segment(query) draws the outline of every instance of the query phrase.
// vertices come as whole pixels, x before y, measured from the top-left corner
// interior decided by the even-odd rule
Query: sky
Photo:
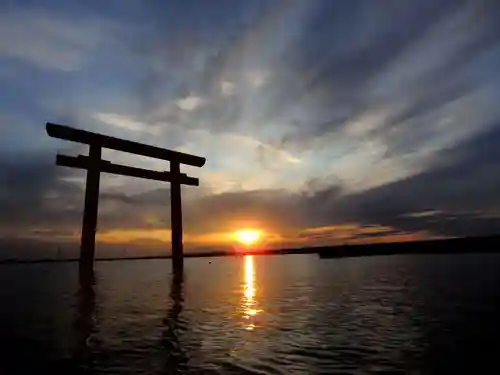
[[[82,1],[4,1],[0,4],[0,258],[53,254],[56,246],[76,255],[82,218],[85,172],[55,166],[55,153],[87,154],[87,146],[49,138],[45,132],[45,122],[49,121],[206,157],[204,168],[182,167],[182,171],[200,179],[200,187],[183,187],[184,237],[186,252],[231,248],[234,231],[252,227],[262,231],[261,247],[294,247],[500,234],[500,39],[500,2],[493,0],[366,0],[142,1],[138,0]],[[135,254],[165,253],[170,249],[169,184],[103,174],[101,181],[98,234],[100,256],[126,251]],[[164,161],[106,150],[103,157],[114,162],[157,170],[169,169]]]

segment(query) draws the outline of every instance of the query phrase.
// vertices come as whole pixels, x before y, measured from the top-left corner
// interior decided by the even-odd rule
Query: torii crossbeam
[[[100,172],[159,181],[170,182],[172,254],[172,258],[174,267],[181,266],[183,261],[182,220],[181,185],[199,186],[199,180],[180,172],[180,164],[202,167],[207,162],[205,158],[193,155],[108,136],[62,125],[47,123],[46,128],[47,134],[52,137],[89,145],[89,156],[80,155],[76,157],[57,154],[56,165],[87,170],[86,186],[79,261],[80,276],[84,275],[93,274],[93,268],[95,249],[95,237],[97,224]],[[170,171],[156,171],[116,164],[112,163],[101,158],[103,148],[111,149],[143,156],[170,161]]]

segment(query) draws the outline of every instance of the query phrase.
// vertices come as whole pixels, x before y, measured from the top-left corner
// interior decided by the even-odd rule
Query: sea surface
[[[332,259],[320,259],[314,255],[285,255],[186,259],[183,273],[172,274],[170,260],[134,260],[96,263],[96,284],[91,288],[79,289],[76,263],[0,265],[0,372],[5,374],[26,373],[151,374],[358,374],[500,374],[500,255],[417,255]]]

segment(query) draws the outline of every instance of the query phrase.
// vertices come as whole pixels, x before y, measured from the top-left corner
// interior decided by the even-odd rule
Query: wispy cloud
[[[69,19],[59,12],[37,8],[30,9],[16,8],[2,13],[0,17],[0,57],[9,57],[22,60],[40,67],[65,71],[74,71],[83,66],[97,49],[102,46],[112,33],[116,31],[116,24],[101,18],[87,19]]]
[[[227,96],[231,96],[235,94],[236,90],[236,85],[233,83],[229,81],[223,80],[220,84],[220,90],[223,95]]]
[[[184,98],[180,99],[176,101],[177,106],[183,110],[188,111],[192,111],[199,107],[203,102],[202,98],[195,96],[191,96],[191,95]]]
[[[154,135],[158,135],[161,131],[161,127],[148,124],[137,121],[129,117],[114,113],[110,113],[96,112],[91,116],[95,119],[109,125],[119,128],[134,132],[141,132],[148,133]]]

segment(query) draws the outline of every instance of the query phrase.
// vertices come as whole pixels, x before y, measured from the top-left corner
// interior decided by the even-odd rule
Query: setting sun
[[[242,230],[235,232],[234,236],[237,241],[244,245],[248,246],[254,244],[259,240],[261,236],[261,232],[257,230],[252,230],[248,229],[246,230]]]

